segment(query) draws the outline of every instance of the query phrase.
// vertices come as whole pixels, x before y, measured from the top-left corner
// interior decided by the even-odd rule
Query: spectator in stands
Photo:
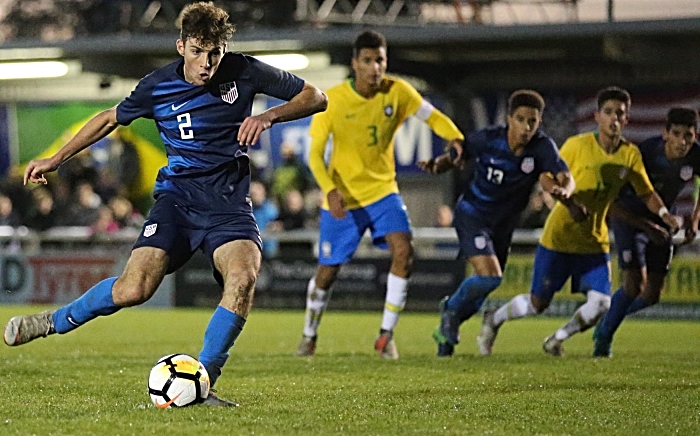
[[[297,191],[303,195],[313,186],[310,172],[304,163],[299,160],[293,147],[289,144],[283,143],[281,147],[281,151],[283,159],[283,163],[275,169],[272,182],[272,196],[280,206],[287,201],[286,199],[287,193],[293,190]]]
[[[13,204],[10,198],[5,194],[0,192],[0,226],[5,226],[18,227],[22,224],[19,216],[13,209]]]
[[[58,219],[58,212],[53,195],[50,190],[42,186],[39,186],[31,192],[32,203],[25,220],[26,226],[37,231],[44,231],[55,225]]]
[[[109,234],[117,232],[120,228],[118,222],[114,218],[114,214],[112,209],[109,206],[103,205],[98,208],[98,215],[97,219],[90,227],[91,232],[93,235],[104,234]]]
[[[261,182],[257,181],[252,181],[250,187],[250,194],[253,207],[253,214],[261,232],[273,229],[273,225],[279,214],[277,206],[267,198],[267,193],[265,185]],[[263,258],[275,257],[277,249],[277,241],[268,237],[263,237]]]
[[[118,224],[119,228],[131,228],[140,229],[144,223],[145,219],[141,213],[133,207],[133,205],[126,197],[120,196],[114,196],[108,203],[112,211],[115,222]]]
[[[304,199],[300,191],[293,189],[286,193],[285,197],[285,201],[282,205],[278,220],[281,224],[283,230],[296,230],[306,228],[307,216]]]
[[[92,184],[86,181],[82,181],[77,184],[73,194],[74,201],[69,206],[64,217],[59,221],[60,225],[71,226],[91,226],[99,219],[99,208],[102,204],[100,197],[95,192]]]

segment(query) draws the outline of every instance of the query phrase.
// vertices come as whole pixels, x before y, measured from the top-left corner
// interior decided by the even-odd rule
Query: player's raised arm
[[[48,158],[30,161],[24,173],[24,185],[28,182],[47,184],[44,174],[54,171],[61,165],[73,156],[106,136],[114,130],[117,126],[116,106],[99,113],[89,120],[76,134],[71,140],[67,143],[54,155]]]
[[[247,117],[240,126],[237,138],[240,144],[248,146],[255,144],[258,140],[261,133],[265,130],[269,129],[273,124],[282,122],[295,120],[301,118],[323,111],[327,108],[327,96],[319,89],[312,85],[305,83],[301,91],[289,101],[277,106],[273,107],[258,115]]]

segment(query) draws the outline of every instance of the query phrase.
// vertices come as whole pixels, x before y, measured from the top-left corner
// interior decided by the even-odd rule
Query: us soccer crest
[[[692,178],[693,174],[693,168],[690,166],[685,166],[681,167],[680,173],[680,177],[683,181],[687,182],[688,181]]]
[[[152,224],[145,226],[143,234],[144,234],[144,237],[149,237],[155,234],[157,227],[157,223],[153,223],[155,224]]]
[[[528,174],[532,172],[534,169],[535,165],[534,158],[532,157],[526,157],[522,160],[521,165],[521,169],[524,173]]]
[[[238,97],[238,93],[236,83],[235,81],[226,83],[219,85],[222,100],[230,104],[232,104]]]
[[[474,244],[477,249],[480,250],[484,249],[486,246],[486,238],[483,236],[476,236],[474,239]]]

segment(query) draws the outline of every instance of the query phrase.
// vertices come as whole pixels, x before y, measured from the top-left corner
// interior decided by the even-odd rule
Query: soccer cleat
[[[395,360],[399,359],[398,351],[395,343],[393,339],[393,331],[380,331],[380,335],[378,337],[375,342],[374,347],[380,354],[380,356],[386,359]]]
[[[549,354],[549,355],[557,357],[561,357],[564,353],[563,346],[563,341],[556,339],[554,335],[552,335],[544,339],[542,347],[545,353]]]
[[[216,390],[210,389],[208,396],[200,404],[205,406],[218,407],[238,407],[240,404],[220,398],[216,394]]]
[[[611,341],[603,338],[599,334],[595,339],[593,357],[611,358],[612,356],[611,345]]]
[[[491,355],[493,346],[498,333],[498,328],[494,323],[494,315],[493,311],[485,311],[483,316],[481,329],[479,334],[476,339],[477,344],[480,354],[486,356]]]
[[[18,346],[29,342],[40,337],[44,337],[56,333],[52,316],[55,311],[45,311],[37,314],[13,317],[6,325],[4,331],[4,342],[10,346]]]
[[[451,357],[454,353],[454,345],[450,343],[447,339],[442,333],[440,327],[436,327],[434,331],[432,336],[438,346],[437,357]]]
[[[459,344],[459,333],[460,321],[454,311],[447,309],[447,302],[450,297],[445,297],[440,303],[441,322],[439,328],[441,334],[445,341],[453,345]]]
[[[303,357],[309,357],[314,356],[317,336],[310,337],[306,336],[303,336],[301,341],[295,353],[296,356]]]

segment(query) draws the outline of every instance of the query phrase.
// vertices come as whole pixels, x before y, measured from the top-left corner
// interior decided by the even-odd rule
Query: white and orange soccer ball
[[[204,367],[197,359],[185,354],[171,354],[161,358],[151,370],[148,382],[148,389],[151,400],[157,408],[183,407],[201,402],[208,397],[210,385],[209,375]]]

